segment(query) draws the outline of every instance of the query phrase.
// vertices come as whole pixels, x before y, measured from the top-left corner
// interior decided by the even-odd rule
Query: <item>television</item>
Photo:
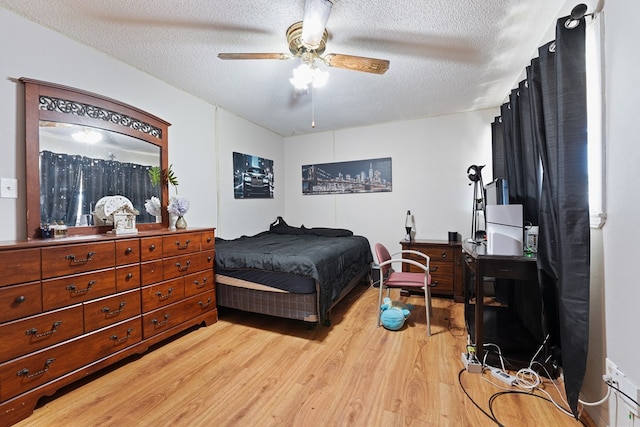
[[[508,187],[506,179],[502,178],[498,178],[485,185],[484,189],[486,202],[485,205],[505,205],[509,204],[509,200]]]

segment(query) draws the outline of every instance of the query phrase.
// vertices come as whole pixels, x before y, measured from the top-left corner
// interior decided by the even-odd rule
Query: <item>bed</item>
[[[354,236],[351,231],[342,229],[293,227],[287,224],[279,217],[271,226],[269,230],[253,236],[245,236],[231,240],[216,238],[216,285],[218,306],[329,325],[330,310],[359,283],[368,278],[373,260],[369,242],[364,236]]]

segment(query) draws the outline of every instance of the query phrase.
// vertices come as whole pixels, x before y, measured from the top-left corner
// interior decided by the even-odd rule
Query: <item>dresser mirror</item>
[[[168,123],[139,109],[109,98],[77,89],[40,81],[23,78],[25,93],[27,219],[28,238],[41,238],[41,227],[53,224],[65,224],[69,235],[85,235],[105,233],[114,227],[110,224],[106,224],[94,215],[95,204],[103,197],[120,195],[128,198],[139,213],[136,217],[136,225],[139,230],[159,229],[168,227],[166,208],[168,197],[167,186],[152,181],[149,170],[153,168],[167,170],[168,156]],[[163,214],[161,221],[146,211],[144,202],[153,196],[158,197]]]

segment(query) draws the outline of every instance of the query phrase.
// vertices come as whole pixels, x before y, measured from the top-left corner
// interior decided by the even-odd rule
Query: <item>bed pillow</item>
[[[348,237],[353,236],[353,232],[349,230],[345,229],[331,228],[315,227],[310,229],[305,229],[305,233],[308,234],[326,237]]]
[[[300,235],[305,234],[304,230],[300,228],[290,226],[281,218],[283,217],[278,217],[274,223],[270,224],[270,228],[269,231],[275,234]]]

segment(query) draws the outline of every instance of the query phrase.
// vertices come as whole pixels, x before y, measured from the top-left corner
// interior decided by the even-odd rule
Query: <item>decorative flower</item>
[[[189,211],[190,204],[189,200],[183,197],[176,196],[169,199],[169,203],[167,209],[169,213],[174,215],[181,216],[185,215]]]
[[[151,198],[146,200],[144,205],[147,212],[151,215],[156,217],[161,216],[161,206],[159,198],[152,196]]]

